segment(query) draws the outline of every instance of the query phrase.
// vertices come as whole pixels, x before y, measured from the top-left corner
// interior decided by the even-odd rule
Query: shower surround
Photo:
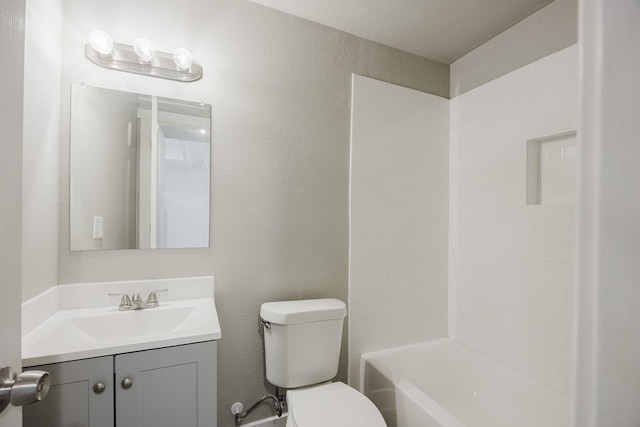
[[[527,141],[570,135],[577,129],[578,105],[578,47],[569,47],[449,100],[354,75],[352,106],[352,155],[351,160],[349,372],[350,383],[357,387],[360,380],[360,354],[422,341],[447,335],[535,381],[566,395],[571,395],[573,324],[575,206],[570,200],[553,204],[527,204]],[[567,154],[555,168],[561,174],[577,166]],[[409,99],[421,99],[422,109],[407,106]]]
[[[570,394],[572,364],[573,298],[575,283],[574,241],[575,237],[575,206],[572,202],[526,205],[526,167],[527,141],[568,133],[577,129],[578,109],[578,49],[572,46],[528,65],[453,99],[451,103],[451,176],[450,205],[451,209],[450,250],[450,335],[461,342],[535,380],[565,394]]]
[[[372,79],[354,75],[352,82],[352,126],[350,212],[349,313],[349,380],[351,385],[358,386],[360,354],[447,335],[447,271],[449,144],[449,100],[443,98]]]

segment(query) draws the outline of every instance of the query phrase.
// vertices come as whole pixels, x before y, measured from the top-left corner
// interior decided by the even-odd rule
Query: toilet
[[[286,427],[387,427],[380,412],[370,400],[358,391],[343,383],[329,381],[337,374],[342,336],[343,322],[347,312],[344,302],[336,299],[313,299],[307,300],[272,302],[262,304],[260,312],[261,320],[264,326],[266,373],[267,380],[275,386],[287,389],[287,398],[288,414]]]

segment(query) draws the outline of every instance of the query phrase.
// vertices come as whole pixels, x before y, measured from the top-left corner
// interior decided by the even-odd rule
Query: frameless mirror
[[[210,168],[211,150],[211,105],[80,85],[72,85],[70,143],[70,247],[72,251],[85,250],[173,248],[203,248],[209,245]]]

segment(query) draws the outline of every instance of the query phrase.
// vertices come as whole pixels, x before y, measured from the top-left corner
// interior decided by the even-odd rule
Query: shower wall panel
[[[448,226],[449,100],[443,98],[372,79],[354,75],[352,90],[352,119],[350,201],[349,334],[349,376],[351,385],[358,386],[360,355],[363,353],[445,336],[447,332],[447,264]]]
[[[578,49],[572,46],[508,74],[451,100],[451,200],[450,271],[450,334],[465,344],[537,381],[569,395],[572,365],[574,269],[575,205],[567,202],[526,205],[527,141],[561,135],[576,130],[578,113]]]

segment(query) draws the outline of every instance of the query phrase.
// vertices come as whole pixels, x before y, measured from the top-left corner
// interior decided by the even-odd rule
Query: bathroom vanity
[[[25,329],[23,336],[23,353],[25,370],[35,369],[48,371],[51,376],[51,389],[46,399],[24,409],[24,427],[46,426],[51,427],[85,426],[89,427],[163,427],[200,427],[216,425],[217,378],[216,365],[217,340],[221,335],[213,298],[213,277],[169,280],[60,286],[24,305]],[[108,294],[128,291],[142,293],[161,288],[169,289],[166,296],[160,298],[160,307],[141,310],[119,310],[119,298],[109,298]],[[112,302],[109,306],[94,306],[102,300]],[[49,310],[48,317],[45,308],[57,306],[58,310]]]
[[[26,368],[48,371],[53,379],[49,396],[40,403],[23,408],[24,427],[48,426],[52,427],[75,426],[107,427],[178,426],[210,427],[216,418],[216,341],[201,343],[94,358]]]

